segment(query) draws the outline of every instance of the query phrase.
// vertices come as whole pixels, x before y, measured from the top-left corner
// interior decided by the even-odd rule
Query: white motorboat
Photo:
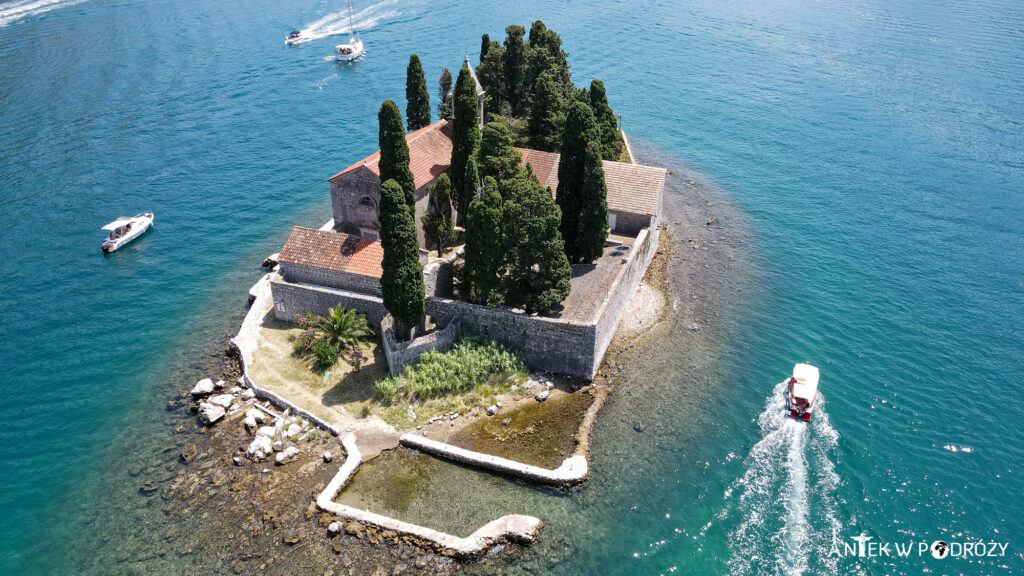
[[[819,377],[819,372],[818,368],[809,364],[801,363],[795,365],[792,376],[788,379],[788,386],[787,397],[790,416],[795,419],[807,422],[811,420],[816,399]]]
[[[109,233],[101,246],[101,250],[105,253],[113,252],[139,237],[151,227],[154,217],[152,212],[138,214],[133,217],[121,217],[101,228]]]
[[[307,40],[303,37],[300,31],[295,30],[292,31],[286,36],[285,43],[289,45],[297,45]]]
[[[365,52],[363,43],[360,36],[359,30],[355,27],[354,18],[354,12],[351,0],[348,3],[350,25],[349,36],[349,43],[340,44],[336,45],[334,49],[335,58],[339,61],[352,61],[362,56]]]

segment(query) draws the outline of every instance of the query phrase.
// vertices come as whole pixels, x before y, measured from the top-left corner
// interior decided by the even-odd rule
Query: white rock
[[[243,393],[242,391],[241,398],[244,400],[253,400],[255,397],[255,391],[251,389],[246,389]]]
[[[229,394],[221,394],[219,395],[211,396],[207,401],[211,404],[227,409],[231,406],[234,401],[234,397]]]
[[[500,409],[503,405],[502,402],[498,401],[499,402],[496,402],[495,406]]]
[[[237,395],[242,393],[243,389],[239,387],[236,386],[231,388],[228,392],[230,394]]]
[[[335,535],[339,534],[342,530],[342,523],[339,521],[333,521],[328,525],[327,530],[329,535]]]
[[[266,436],[257,435],[248,448],[248,453],[254,456],[258,460],[262,459],[267,454],[272,453],[272,446],[270,438]]]
[[[276,435],[277,431],[273,426],[261,426],[257,431],[255,435],[265,437],[269,439]]]
[[[283,435],[290,438],[296,436],[302,433],[302,428],[298,424],[294,423],[287,428],[287,429]]]
[[[456,419],[459,417],[459,413],[454,413],[450,416],[450,420],[454,421]]]
[[[212,424],[223,418],[227,412],[223,407],[213,404],[204,402],[200,404],[199,412],[201,421],[206,424]]]
[[[243,422],[246,428],[250,430],[255,429],[258,425],[257,421],[250,415],[247,415]]]
[[[276,464],[281,465],[289,462],[293,460],[300,454],[300,450],[296,447],[292,446],[289,446],[281,452],[276,455],[275,460]]]
[[[243,463],[243,458],[237,456],[233,458],[233,461],[236,466],[241,466]]]
[[[224,380],[218,380],[215,385],[217,389],[222,389],[224,388],[226,384]]]
[[[214,384],[212,380],[206,377],[205,379],[199,380],[191,391],[191,395],[195,397],[207,395],[213,392],[214,388]]]
[[[266,414],[262,411],[258,409],[254,408],[250,408],[246,413],[246,418],[251,418],[258,423],[262,424],[266,419]]]
[[[542,402],[546,400],[549,397],[550,391],[546,389],[536,395],[535,398],[537,401]]]
[[[283,441],[279,440],[273,442],[272,447],[273,451],[278,452],[280,452],[284,447]]]
[[[323,454],[323,458],[324,462],[330,462],[333,460],[333,456],[331,452],[326,450]]]
[[[546,389],[549,390],[550,390],[554,388],[554,384],[552,382],[548,381],[545,385]]]
[[[498,406],[494,405],[492,405],[487,408],[487,415],[492,416],[496,414],[498,410]]]

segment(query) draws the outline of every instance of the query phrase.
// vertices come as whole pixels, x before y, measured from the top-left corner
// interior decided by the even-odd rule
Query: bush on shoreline
[[[517,374],[526,374],[521,354],[509,350],[492,340],[486,340],[470,334],[460,334],[451,350],[444,352],[430,351],[423,354],[417,364],[407,367],[402,374],[379,381],[375,385],[376,396],[385,401],[404,399],[415,401],[468,392],[497,378],[503,380]]]

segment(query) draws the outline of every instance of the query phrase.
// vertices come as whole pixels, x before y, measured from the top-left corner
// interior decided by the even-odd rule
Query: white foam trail
[[[348,34],[351,29],[349,25],[349,14],[347,9],[329,14],[307,25],[300,30],[299,39],[293,43],[302,43],[334,35]],[[399,16],[400,12],[396,9],[384,9],[396,4],[398,0],[386,0],[370,6],[354,14],[355,26],[359,31],[366,31],[378,25],[381,21]]]
[[[746,472],[725,492],[728,501],[735,492],[740,498],[717,515],[721,520],[736,512],[739,522],[729,535],[731,557],[729,561],[730,573],[737,576],[763,573],[797,576],[810,572],[817,574],[837,574],[837,562],[826,559],[833,527],[838,528],[836,495],[839,479],[829,453],[838,445],[838,434],[830,425],[821,393],[815,399],[814,421],[809,425],[787,417],[785,401],[786,381],[775,387],[757,421],[764,437],[749,452]],[[816,568],[810,569],[812,553],[815,557]],[[812,456],[813,467],[808,466],[808,451]]]
[[[86,0],[16,0],[12,2],[0,4],[0,27],[54,10],[78,4]]]

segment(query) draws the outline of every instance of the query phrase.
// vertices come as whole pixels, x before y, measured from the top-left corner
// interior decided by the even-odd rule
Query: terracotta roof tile
[[[449,169],[450,165],[452,148],[451,139],[451,129],[446,120],[441,120],[405,136],[409,147],[410,157],[410,168],[413,174],[416,188],[419,189]],[[378,151],[373,154],[349,167],[328,179],[332,180],[357,168],[364,166],[379,176],[380,153]]]
[[[351,235],[294,226],[280,254],[279,261],[284,262],[372,277],[379,279],[382,275],[383,248],[380,242],[367,240]]]
[[[667,171],[661,168],[611,161],[603,161],[607,191],[607,202],[610,210],[641,214],[654,214],[664,183]],[[557,175],[560,154],[556,153],[517,148],[523,156],[523,164],[530,164],[534,173],[542,185],[550,187],[553,192],[557,191],[558,179]]]

